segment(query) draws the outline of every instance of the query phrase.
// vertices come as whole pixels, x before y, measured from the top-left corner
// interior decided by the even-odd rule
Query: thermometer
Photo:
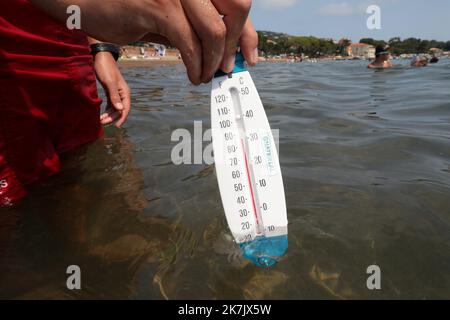
[[[272,132],[263,106],[258,93],[251,77],[245,66],[242,54],[238,53],[236,59],[236,64],[232,73],[228,74],[219,71],[215,76],[212,82],[211,101],[211,121],[214,156],[216,172],[223,206],[228,224],[235,240],[241,247],[244,257],[261,267],[270,267],[276,264],[281,256],[285,254],[288,245],[287,230],[287,216],[284,190],[278,155]]]

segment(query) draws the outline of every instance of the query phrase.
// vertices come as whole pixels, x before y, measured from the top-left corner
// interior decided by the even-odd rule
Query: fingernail
[[[233,54],[226,56],[224,60],[223,67],[223,71],[229,73],[227,72],[232,72],[233,69],[235,64],[235,55],[233,52]]]
[[[121,110],[125,109],[124,108],[123,104],[119,102],[117,103],[116,104],[116,109]]]

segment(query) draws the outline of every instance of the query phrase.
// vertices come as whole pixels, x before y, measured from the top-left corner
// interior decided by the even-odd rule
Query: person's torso
[[[65,24],[57,21],[35,6],[26,0],[2,0],[0,3],[0,60],[12,60],[19,59],[23,56],[63,57],[72,57],[80,55],[87,55],[90,53],[86,35],[82,30],[69,30]]]

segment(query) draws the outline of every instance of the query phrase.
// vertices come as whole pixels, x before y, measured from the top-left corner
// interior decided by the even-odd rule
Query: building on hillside
[[[374,59],[375,57],[375,47],[371,45],[363,43],[353,43],[347,47],[347,52],[349,56],[354,57],[368,59]]]
[[[436,48],[430,48],[429,51],[430,54],[434,55],[439,56],[443,55],[444,51],[442,49]]]

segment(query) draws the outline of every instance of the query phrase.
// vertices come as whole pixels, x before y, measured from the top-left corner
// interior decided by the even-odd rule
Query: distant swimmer
[[[391,61],[390,60],[390,54],[388,50],[388,46],[378,45],[376,48],[375,56],[376,56],[375,60],[371,62],[368,66],[368,68],[375,69],[382,69],[394,67]]]
[[[423,56],[414,56],[411,61],[411,66],[416,67],[423,67],[427,66],[429,61],[427,57]]]
[[[439,62],[439,58],[435,56],[434,56],[430,59],[429,63],[431,64]]]

